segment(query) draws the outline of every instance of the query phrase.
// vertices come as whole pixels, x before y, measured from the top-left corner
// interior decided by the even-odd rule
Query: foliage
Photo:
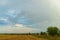
[[[53,36],[54,35],[58,34],[58,28],[56,27],[51,27],[53,26],[47,28],[47,30],[48,34]]]
[[[40,34],[42,35],[46,35],[46,32],[41,32]]]

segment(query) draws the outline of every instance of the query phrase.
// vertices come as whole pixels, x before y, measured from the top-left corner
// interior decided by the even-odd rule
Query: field
[[[32,35],[8,35],[10,34],[6,35],[2,34],[1,36],[0,34],[0,40],[60,40],[60,37],[54,36],[56,37],[49,37],[51,36],[47,37],[46,35],[44,36]]]
[[[55,36],[43,35],[38,36],[40,35],[33,35],[36,37],[41,38],[47,40],[60,40],[60,36],[56,35]]]
[[[40,38],[30,35],[0,35],[0,40],[45,40],[47,39]]]

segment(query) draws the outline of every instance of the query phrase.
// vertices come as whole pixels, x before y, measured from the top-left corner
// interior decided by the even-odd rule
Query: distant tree
[[[43,35],[43,32],[39,33],[42,35]]]
[[[58,34],[58,28],[57,27],[53,27],[51,26],[47,28],[47,30],[48,34],[53,36],[54,35]]]
[[[42,35],[46,35],[46,32],[41,32],[40,34]]]

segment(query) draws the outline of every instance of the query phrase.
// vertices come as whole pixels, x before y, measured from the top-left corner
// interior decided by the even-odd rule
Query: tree
[[[47,30],[48,34],[53,36],[54,35],[58,34],[58,28],[57,27],[53,27],[51,26],[47,28]]]
[[[58,32],[58,36],[60,36],[60,29]]]
[[[41,32],[40,34],[42,35],[46,35],[46,32]]]

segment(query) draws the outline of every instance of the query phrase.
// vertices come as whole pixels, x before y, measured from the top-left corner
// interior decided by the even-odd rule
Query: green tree
[[[60,36],[60,29],[58,32],[58,36]]]
[[[46,32],[41,32],[40,34],[42,35],[46,35]]]
[[[53,27],[51,26],[47,28],[47,30],[48,34],[53,36],[54,35],[58,34],[58,28],[57,27]]]

